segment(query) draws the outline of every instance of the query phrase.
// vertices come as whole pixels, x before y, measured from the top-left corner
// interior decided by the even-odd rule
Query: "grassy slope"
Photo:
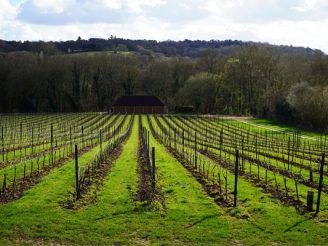
[[[212,200],[203,193],[200,186],[178,162],[165,151],[164,147],[160,145],[151,137],[151,142],[156,148],[156,156],[157,164],[161,178],[160,182],[165,193],[167,213],[148,210],[133,202],[132,196],[137,189],[136,162],[136,151],[138,143],[137,121],[135,121],[132,134],[124,148],[123,153],[117,161],[100,192],[97,204],[82,209],[78,211],[70,211],[61,207],[59,203],[67,198],[68,191],[72,190],[74,182],[74,162],[70,162],[45,177],[41,183],[30,190],[19,200],[0,207],[0,244],[8,244],[11,237],[11,242],[23,242],[34,243],[42,240],[60,242],[113,244],[118,243],[127,244],[131,243],[138,244],[154,243],[167,244],[228,244],[241,242],[251,244],[257,244],[264,241],[285,241],[284,236],[290,244],[290,239],[295,238],[300,244],[303,239],[309,238],[303,243],[323,243],[326,238],[318,236],[326,231],[324,227],[317,228],[315,223],[311,221],[305,221],[304,217],[295,215],[292,209],[287,209],[285,214],[281,215],[277,218],[278,222],[270,221],[263,221],[267,216],[260,217],[260,213],[274,213],[275,206],[283,207],[272,202],[273,206],[272,210],[266,210],[257,213],[260,218],[255,218],[256,223],[232,217],[214,204]],[[98,149],[95,149],[79,158],[82,166]],[[248,204],[255,209],[259,206],[268,206],[257,200]],[[254,191],[250,185],[250,195],[257,193],[261,195],[258,190]],[[290,217],[284,221],[283,217],[290,212]],[[275,214],[268,216],[274,219]],[[288,229],[295,224],[295,228]],[[269,226],[269,230],[265,229],[265,226]]]
[[[312,137],[320,137],[321,135],[322,134],[313,132],[309,131],[306,131],[296,127],[291,126],[291,125],[280,123],[273,121],[265,119],[252,119],[247,121],[251,122],[249,123],[253,123],[257,124],[277,130],[284,130],[293,131],[297,130],[301,131],[302,135]]]

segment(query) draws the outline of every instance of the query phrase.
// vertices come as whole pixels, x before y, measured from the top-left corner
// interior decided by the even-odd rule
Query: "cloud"
[[[206,17],[208,13],[205,9],[199,9],[197,0],[184,1],[164,0],[125,0],[121,1],[117,0],[51,0],[44,1],[36,0],[26,0],[21,4],[18,16],[18,20],[33,24],[54,25],[76,24],[80,23],[84,24],[97,23],[121,23],[131,21],[139,16],[145,16],[162,20],[168,22],[191,21]]]
[[[94,37],[107,38],[111,35],[127,38],[166,40],[201,39],[232,39],[249,40],[299,46],[307,46],[321,49],[328,53],[328,31],[328,0],[228,0],[128,0],[0,0],[0,39],[31,40],[60,40],[75,39],[79,36],[86,38]]]
[[[46,25],[56,25],[79,24],[108,23],[121,23],[125,21],[128,21],[131,16],[129,15],[116,5],[112,4],[113,7],[106,6],[111,2],[115,1],[106,1],[106,5],[103,1],[90,1],[82,0],[78,1],[70,0],[55,0],[45,1],[41,4],[36,4],[36,0],[28,0],[21,4],[19,13],[17,17],[18,20],[28,23]]]
[[[167,22],[171,22],[175,23],[179,22],[194,21],[202,19],[207,17],[209,13],[206,9],[199,8],[200,2],[199,0],[180,1],[170,0],[163,3],[159,4],[155,6],[146,6],[143,10],[145,15],[154,18]]]
[[[1,3],[0,14],[0,24],[5,21],[14,20],[17,14],[17,8],[9,3],[9,1],[5,0],[1,0],[0,3]]]
[[[52,0],[42,1],[35,0],[29,2],[38,9],[40,13],[48,14],[49,13],[61,13],[68,8],[68,6],[72,5],[73,1],[69,0]],[[22,5],[26,7],[26,3]],[[28,1],[27,4],[28,6]]]

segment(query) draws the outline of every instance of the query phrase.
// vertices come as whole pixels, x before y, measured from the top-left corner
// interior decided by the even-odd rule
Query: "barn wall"
[[[161,114],[165,113],[165,107],[163,106],[113,106],[113,113],[117,113],[140,114]]]

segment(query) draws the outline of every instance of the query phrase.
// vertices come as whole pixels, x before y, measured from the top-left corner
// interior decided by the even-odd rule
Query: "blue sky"
[[[11,40],[60,40],[75,39],[79,36],[86,38],[94,37],[107,38],[111,35],[127,38],[166,40],[201,39],[207,40],[214,39],[231,39],[259,41],[280,44],[318,48],[328,53],[328,0],[178,0],[45,0],[0,0],[0,39]]]

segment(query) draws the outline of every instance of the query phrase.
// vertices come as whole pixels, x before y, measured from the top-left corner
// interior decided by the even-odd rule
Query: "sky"
[[[0,39],[9,40],[75,40],[79,36],[85,39],[92,38],[108,38],[112,35],[119,37],[132,39],[173,40],[182,40],[186,39],[197,40],[223,40],[230,39],[237,40],[267,42],[271,44],[301,46],[319,49],[328,54],[328,0],[0,0]]]

